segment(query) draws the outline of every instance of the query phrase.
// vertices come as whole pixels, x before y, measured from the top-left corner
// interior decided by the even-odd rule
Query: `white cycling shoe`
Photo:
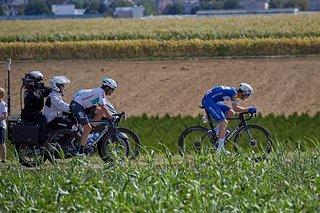
[[[75,155],[78,156],[85,157],[86,155],[87,154],[83,153],[76,152]]]
[[[231,152],[230,152],[223,148],[221,148],[219,149],[218,147],[217,152],[219,154],[231,155]]]

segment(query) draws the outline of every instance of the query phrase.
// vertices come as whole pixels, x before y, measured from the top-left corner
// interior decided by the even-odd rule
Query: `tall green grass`
[[[125,127],[134,131],[139,138],[142,145],[142,153],[149,149],[153,149],[155,152],[164,151],[164,147],[174,154],[178,154],[178,140],[181,133],[188,127],[200,125],[210,128],[208,123],[202,124],[201,114],[196,117],[188,116],[171,116],[167,115],[162,117],[156,116],[149,116],[145,115],[140,116],[134,116],[130,117],[125,120],[120,122],[120,127]],[[298,145],[302,150],[308,147],[314,148],[320,145],[320,111],[316,115],[312,116],[305,114],[299,115],[295,113],[288,116],[280,115],[276,116],[272,114],[265,116],[258,115],[248,122],[248,124],[259,124],[266,128],[269,132],[273,141],[281,141],[282,145],[293,151]],[[236,121],[229,121],[229,128],[233,129],[238,123],[237,119]],[[231,151],[233,150],[232,139],[226,147]],[[10,157],[15,152],[13,145],[9,147]],[[275,148],[275,143],[271,148]]]
[[[201,115],[195,118],[178,116],[150,117],[146,116],[130,117],[120,125],[133,129],[140,136],[144,150],[143,155],[136,161],[115,162],[111,164],[106,164],[96,158],[90,158],[84,159],[74,158],[67,164],[60,164],[56,166],[46,163],[35,169],[28,169],[21,167],[17,161],[11,161],[6,165],[0,165],[0,212],[155,212],[258,212],[320,212],[320,171],[319,124],[320,112],[312,117],[305,114],[300,115],[294,114],[287,117],[270,115],[264,117],[259,116],[250,123],[257,123],[266,127],[270,132],[273,138],[273,149],[270,156],[260,162],[243,156],[231,155],[218,155],[213,151],[206,155],[194,155],[193,157],[183,158],[176,154],[177,140],[180,133],[186,128],[193,125],[200,125]]]
[[[168,150],[155,157],[151,149],[145,154],[145,158],[136,162],[114,163],[113,165],[101,164],[99,168],[93,168],[87,160],[74,159],[67,165],[52,166],[44,165],[38,169],[30,170],[24,169],[14,163],[0,169],[0,212],[147,212],[250,212],[320,212],[320,170],[319,149],[311,149],[310,147],[303,151],[298,146],[292,150],[287,149],[284,142],[277,142],[272,155],[264,161],[258,162],[239,156],[229,156],[212,154],[204,156],[196,156],[192,159],[174,158]]]
[[[197,117],[185,116],[187,117],[178,116],[172,117],[168,116],[160,117],[150,117],[143,115],[144,116],[131,117],[119,124],[122,126],[127,127],[135,131],[140,138],[143,145],[152,146],[161,150],[162,144],[166,145],[172,153],[177,153],[177,143],[179,136],[182,132],[182,131],[188,127],[196,125],[203,125],[209,128],[209,124],[202,124],[201,119],[201,114]],[[308,114],[293,114],[289,116],[276,116],[271,114],[266,116],[259,115],[248,122],[249,123],[255,123],[264,126],[269,132],[274,140],[276,139],[280,141],[285,145],[293,149],[300,143],[313,147],[316,145],[310,141],[316,141],[320,139],[320,112],[313,116],[309,116]],[[234,127],[239,122],[235,121],[229,122],[230,127]]]

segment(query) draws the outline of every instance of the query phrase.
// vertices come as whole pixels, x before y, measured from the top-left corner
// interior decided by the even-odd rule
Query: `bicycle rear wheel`
[[[120,131],[112,131],[112,132],[106,135],[98,144],[98,151],[99,155],[103,161],[108,162],[112,162],[115,160],[124,161],[129,156],[130,152],[130,143],[128,137],[127,137]]]
[[[182,157],[188,155],[201,154],[206,155],[211,149],[211,148],[215,147],[216,141],[216,137],[212,134],[212,130],[210,130],[204,127],[200,126],[192,126],[194,127],[190,127],[183,131],[179,138],[178,142],[178,146],[179,152]]]
[[[19,161],[23,166],[30,167],[36,167],[42,164],[46,161],[46,157],[44,153],[44,148],[37,145],[27,144],[16,144],[16,151],[18,155]]]
[[[272,144],[272,140],[270,135],[268,131],[263,127],[259,125],[254,124],[250,124],[245,127],[241,128],[236,135],[235,139],[234,140],[234,150],[239,154],[243,156],[255,158],[253,159],[261,159],[271,152]]]

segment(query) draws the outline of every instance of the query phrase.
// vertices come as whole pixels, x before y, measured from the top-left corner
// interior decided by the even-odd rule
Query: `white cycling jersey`
[[[73,95],[73,100],[81,105],[84,109],[89,108],[96,105],[107,105],[107,103],[105,97],[105,93],[102,88],[98,87],[99,88],[91,89],[81,90],[75,93],[74,97]]]

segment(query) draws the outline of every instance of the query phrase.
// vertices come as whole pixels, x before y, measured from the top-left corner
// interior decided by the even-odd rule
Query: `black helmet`
[[[33,71],[31,72],[30,72],[26,74],[26,78],[27,78],[31,79],[35,81],[39,81],[43,80],[43,74],[39,71]]]
[[[24,78],[22,80],[24,88],[25,87],[29,89],[34,89],[40,86],[41,88],[40,81],[44,80],[43,79],[43,74],[39,71],[31,71],[33,72],[26,73]]]

